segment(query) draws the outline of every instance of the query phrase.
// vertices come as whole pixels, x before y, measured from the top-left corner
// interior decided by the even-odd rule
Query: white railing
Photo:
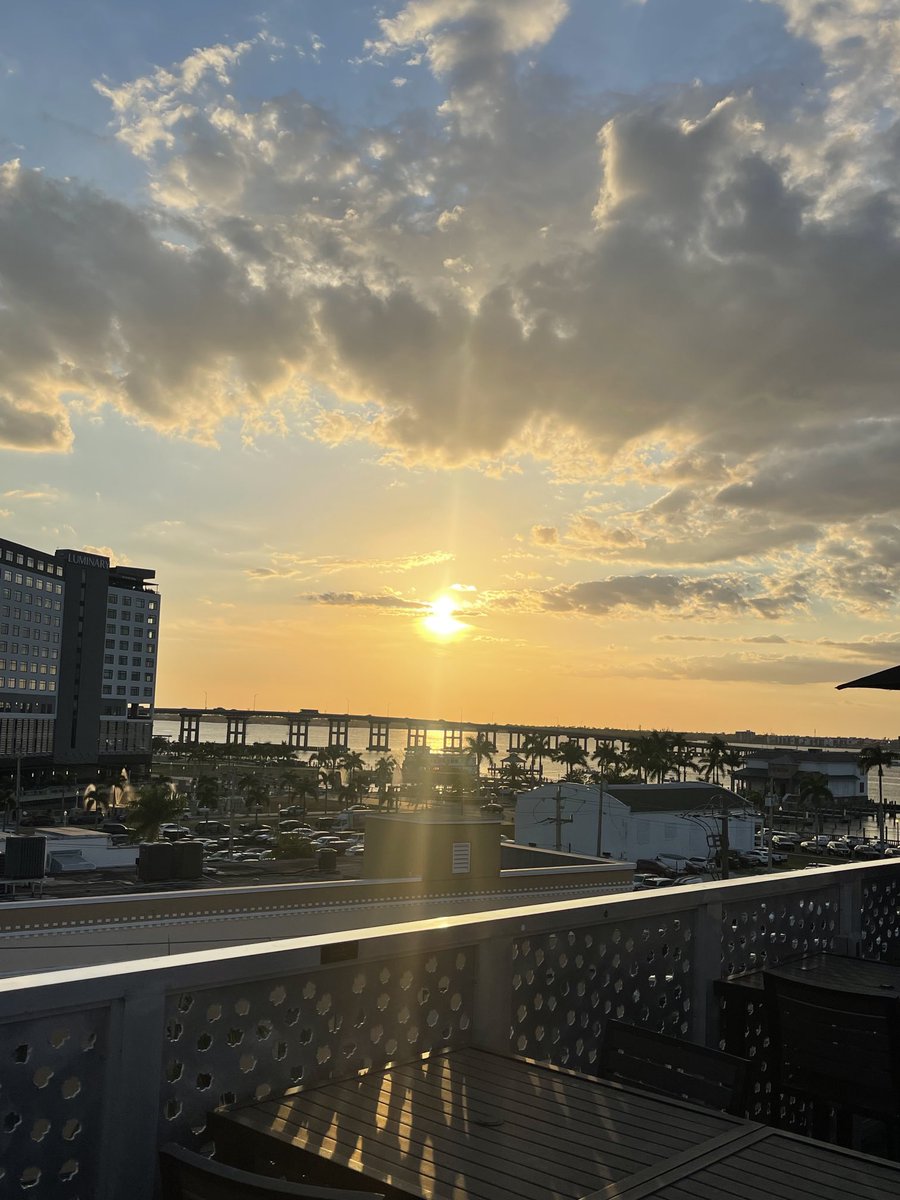
[[[149,1200],[154,1193],[156,1147],[165,1140],[204,1145],[206,1113],[218,1104],[260,1098],[283,1089],[374,1068],[436,1048],[472,1043],[590,1070],[605,1020],[612,1015],[702,1042],[715,1035],[717,1013],[711,987],[717,978],[822,948],[880,956],[898,934],[900,864],[886,861],[644,893],[585,899],[279,942],[0,980],[0,1194],[49,1196]]]

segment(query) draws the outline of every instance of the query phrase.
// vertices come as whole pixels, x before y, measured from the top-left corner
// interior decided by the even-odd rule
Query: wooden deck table
[[[765,969],[770,973],[785,979],[827,988],[846,993],[880,996],[900,995],[900,966],[871,960],[827,953],[821,953]],[[747,974],[733,977],[723,982],[732,986],[763,989],[762,969]]]
[[[291,1179],[305,1175],[340,1186],[359,1186],[367,1181],[393,1196],[457,1200],[576,1200],[643,1171],[677,1167],[745,1139],[763,1127],[731,1116],[571,1072],[475,1049],[461,1049],[321,1086],[288,1091],[283,1097],[217,1110],[210,1118],[219,1153],[235,1165],[274,1161]]]
[[[896,1200],[900,1193],[900,1164],[861,1154],[781,1131],[759,1128],[740,1145],[727,1145],[680,1168],[631,1179],[603,1190],[589,1200],[788,1200]]]

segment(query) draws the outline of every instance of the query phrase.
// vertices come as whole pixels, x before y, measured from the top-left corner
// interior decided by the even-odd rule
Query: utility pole
[[[599,782],[599,799],[598,810],[597,833],[596,858],[602,857],[602,839],[603,807],[604,775],[601,767]]]
[[[20,831],[21,803],[21,750],[19,750],[16,759],[16,776],[15,799],[15,833],[18,835]]]
[[[729,819],[728,796],[724,790],[721,795],[722,804],[720,854],[721,858],[721,879],[726,881],[729,877]]]

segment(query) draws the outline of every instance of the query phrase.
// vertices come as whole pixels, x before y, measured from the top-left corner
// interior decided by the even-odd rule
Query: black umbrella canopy
[[[836,690],[841,690],[847,688],[867,688],[889,690],[900,690],[900,665],[898,665],[852,681],[838,685]]]

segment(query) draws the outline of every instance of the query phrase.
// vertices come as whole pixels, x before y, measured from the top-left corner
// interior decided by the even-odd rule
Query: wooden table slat
[[[580,1195],[592,1187],[602,1163],[578,1170],[572,1157],[572,1151],[578,1148],[576,1143],[566,1143],[555,1146],[552,1139],[528,1140],[526,1134],[511,1139],[500,1129],[469,1130],[464,1141],[455,1141],[455,1152],[460,1163],[470,1163],[476,1168],[486,1160],[497,1164],[508,1163],[510,1170],[551,1171],[559,1180],[573,1182],[573,1194]],[[384,1153],[389,1154],[398,1141],[423,1146],[426,1138],[433,1139],[446,1130],[437,1119],[418,1116],[413,1120],[392,1126],[384,1132],[387,1143]],[[361,1137],[369,1139],[370,1146],[365,1153],[375,1155],[371,1143],[378,1147],[378,1137],[364,1121],[344,1125],[341,1131],[331,1135],[336,1143],[344,1142],[356,1146]],[[316,1113],[322,1118],[317,1127],[327,1129],[330,1124],[329,1117],[336,1112],[342,1119],[353,1112],[352,1101],[346,1104],[321,1106]],[[624,1170],[630,1169],[630,1159],[615,1156]],[[317,1131],[314,1137],[330,1136]]]
[[[216,1113],[216,1136],[234,1127],[236,1139],[243,1133],[256,1154],[269,1144],[282,1166],[293,1155],[299,1167],[316,1157],[359,1173],[402,1194],[440,1200],[573,1200],[699,1147],[757,1128],[736,1118],[529,1062],[469,1049],[422,1059],[375,1072]]]

